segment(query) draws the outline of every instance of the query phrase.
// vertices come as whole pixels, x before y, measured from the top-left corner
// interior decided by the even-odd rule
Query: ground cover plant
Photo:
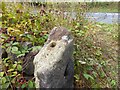
[[[118,2],[95,2],[89,3],[88,1],[89,12],[100,12],[107,13],[105,12],[110,13],[115,13],[119,12],[118,9]]]
[[[0,41],[3,49],[7,51],[7,53],[11,55],[15,55],[15,58],[10,57],[5,57],[3,58],[1,63],[3,68],[3,70],[0,74],[1,88],[35,88],[34,79],[34,77],[31,77],[31,78],[27,80],[24,75],[23,70],[23,58],[29,53],[33,50],[40,49],[44,44],[47,39],[49,33],[52,28],[56,26],[63,26],[69,29],[72,33],[74,37],[75,42],[74,47],[75,49],[73,54],[74,58],[74,86],[77,88],[81,88],[85,87],[90,88],[116,88],[117,86],[117,75],[118,71],[117,62],[117,54],[118,46],[117,48],[118,29],[118,25],[116,24],[111,25],[109,24],[90,22],[88,20],[84,19],[84,14],[88,9],[88,4],[86,3],[37,3],[38,7],[37,8],[37,13],[31,13],[31,10],[36,10],[33,8],[29,6],[32,4],[36,4],[34,3],[1,3],[2,9],[2,15],[0,19],[2,22],[2,26],[0,30]],[[72,17],[72,18],[69,16],[73,14],[71,13],[65,17],[62,13],[67,11],[71,12],[76,12],[76,18]],[[32,47],[25,47],[21,45],[25,42],[30,42],[32,43]]]

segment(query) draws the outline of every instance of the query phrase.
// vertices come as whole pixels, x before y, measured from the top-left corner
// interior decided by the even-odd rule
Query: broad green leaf
[[[0,77],[3,77],[4,73],[5,72],[0,72]]]
[[[1,82],[2,80],[2,84],[6,83],[6,81],[7,81],[5,77],[2,77]]]
[[[12,46],[12,51],[11,52],[15,54],[18,50],[18,47],[14,46],[13,48]]]
[[[22,66],[20,65],[18,65],[17,68],[18,71],[22,71]]]
[[[32,81],[29,81],[28,83],[28,87],[30,88],[34,88],[32,87],[34,86]]]
[[[9,81],[8,83],[2,84],[2,88],[8,88],[10,84]]]
[[[26,83],[22,84],[21,88],[25,88],[26,87]]]

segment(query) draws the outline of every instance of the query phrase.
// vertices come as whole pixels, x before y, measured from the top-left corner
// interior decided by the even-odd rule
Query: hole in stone
[[[50,44],[50,48],[51,46],[52,48],[56,46],[56,44],[57,43],[53,42]]]

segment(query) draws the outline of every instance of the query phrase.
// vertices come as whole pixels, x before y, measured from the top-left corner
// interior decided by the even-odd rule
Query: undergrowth
[[[0,71],[1,81],[1,88],[20,88],[18,87],[24,88],[26,87],[33,88],[35,87],[34,82],[34,77],[28,80],[25,79],[22,69],[22,62],[23,64],[22,58],[32,50],[36,48],[41,48],[44,44],[47,39],[49,33],[52,28],[56,26],[63,26],[70,30],[74,37],[75,42],[74,47],[75,49],[73,54],[74,58],[74,84],[76,88],[80,88],[84,87],[91,88],[115,88],[117,85],[117,74],[116,70],[117,66],[117,60],[115,54],[116,56],[116,52],[113,48],[111,51],[105,51],[111,49],[110,45],[112,44],[110,43],[117,43],[117,36],[118,38],[116,25],[112,25],[102,24],[92,22],[88,22],[88,21],[84,19],[84,12],[85,14],[87,8],[85,3],[76,3],[76,5],[80,7],[79,8],[71,9],[69,10],[75,11],[77,13],[76,18],[72,18],[69,16],[73,14],[69,14],[66,18],[63,14],[63,12],[67,11],[67,8],[63,10],[62,3],[55,3],[53,4],[49,3],[45,4],[44,9],[40,9],[37,14],[32,14],[31,15],[30,10],[26,11],[27,8],[23,7],[23,4],[19,3],[14,4],[12,3],[2,3],[2,27],[0,30],[0,41],[3,49],[4,49],[9,53],[16,55],[16,59],[10,58],[12,57],[3,58],[1,63],[3,67],[3,71],[1,73]],[[36,46],[34,48],[24,47],[21,44],[24,42],[32,42],[32,46]],[[67,7],[73,5],[70,3],[64,3],[64,7]],[[104,43],[109,42],[107,40],[111,40],[107,47]],[[107,38],[106,34],[108,34],[112,37],[109,39],[109,35]],[[114,44],[113,47],[117,46],[117,44]],[[109,62],[111,59],[111,63]],[[114,54],[111,53],[114,52]],[[113,56],[110,55],[112,54]]]

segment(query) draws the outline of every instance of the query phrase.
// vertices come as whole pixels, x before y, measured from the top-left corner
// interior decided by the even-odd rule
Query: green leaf
[[[24,56],[25,56],[25,54],[21,54],[16,57],[18,58]]]
[[[29,81],[28,83],[28,87],[30,88],[34,88],[32,87],[34,86],[32,81]]]
[[[6,43],[5,45],[6,47],[10,46],[10,43]]]
[[[41,49],[41,46],[36,46],[32,47],[32,50],[33,52]]]
[[[95,72],[93,72],[94,77],[97,77],[97,73]]]
[[[105,73],[103,72],[102,71],[100,76],[103,78],[105,77]]]
[[[13,66],[12,66],[14,70],[16,68],[17,64],[15,64],[17,63],[13,64]]]
[[[10,53],[12,49],[12,47],[9,47],[5,50],[9,53]]]
[[[16,51],[14,54],[18,55],[22,53],[20,51]]]
[[[22,71],[22,66],[20,65],[18,65],[17,68],[18,71]]]
[[[27,38],[31,39],[29,40],[32,41],[34,40],[34,37],[31,35],[27,35]]]
[[[10,72],[14,71],[14,69],[10,69],[6,72]]]
[[[12,51],[10,51],[14,54],[18,51],[18,47],[14,46],[13,48],[12,46]]]
[[[17,46],[15,45],[19,45],[19,43],[18,42],[15,42],[11,45]]]
[[[11,76],[16,76],[17,74],[16,70],[15,72],[11,73],[14,75]]]
[[[83,74],[83,75],[88,81],[89,78],[93,80],[95,79],[90,75],[88,74]]]
[[[28,53],[30,51],[25,50],[22,50],[22,54]]]
[[[22,84],[21,88],[25,88],[26,87],[26,83],[24,84]]]
[[[115,86],[116,85],[116,81],[114,80],[112,80],[111,83],[112,86]]]
[[[0,72],[0,77],[3,77],[4,73],[5,72]]]
[[[77,74],[73,76],[76,78],[74,79],[79,80],[80,78],[81,77]]]
[[[8,83],[2,84],[2,88],[8,88],[10,84],[9,81]]]
[[[4,34],[0,34],[0,37],[7,40],[9,38]]]
[[[7,81],[5,77],[3,77],[1,78],[2,84],[6,83],[6,81]]]

